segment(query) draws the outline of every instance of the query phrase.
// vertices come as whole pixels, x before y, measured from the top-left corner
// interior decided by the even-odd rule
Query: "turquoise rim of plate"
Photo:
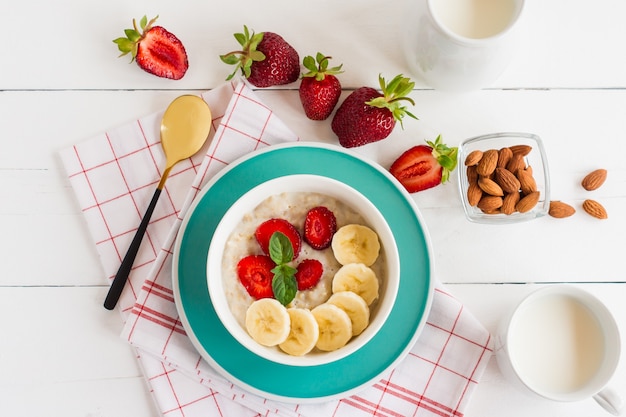
[[[380,378],[406,356],[424,325],[432,302],[433,288],[430,241],[417,208],[406,191],[400,188],[387,171],[367,160],[337,146],[303,142],[275,145],[253,153],[232,163],[217,174],[203,189],[190,208],[182,223],[174,250],[173,277],[174,296],[182,323],[194,346],[208,363],[225,378],[247,390],[267,398],[287,402],[311,403],[325,401],[355,392]],[[346,183],[360,192],[376,206],[387,220],[398,246],[401,274],[397,298],[388,319],[376,335],[359,350],[340,360],[322,365],[304,367],[284,365],[262,358],[248,350],[233,338],[222,324],[211,303],[207,285],[207,254],[213,234],[219,222],[230,206],[249,190],[266,181],[283,176],[296,174],[311,174],[325,176]]]

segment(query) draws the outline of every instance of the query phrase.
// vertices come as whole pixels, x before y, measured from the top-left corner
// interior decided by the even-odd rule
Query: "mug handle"
[[[594,400],[607,411],[613,415],[618,416],[622,413],[624,406],[624,402],[621,396],[611,388],[606,388],[593,396]]]

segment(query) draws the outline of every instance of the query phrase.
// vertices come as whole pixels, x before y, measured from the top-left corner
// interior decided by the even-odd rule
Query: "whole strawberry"
[[[303,65],[309,71],[303,74],[299,90],[300,99],[307,117],[313,120],[324,120],[328,118],[334,109],[341,95],[341,84],[335,75],[344,72],[341,70],[342,64],[336,67],[328,68],[330,58],[318,52],[315,59],[311,56],[306,56],[303,61]]]
[[[235,71],[226,80],[232,79],[239,69],[250,83],[261,88],[292,83],[298,80],[300,73],[300,59],[296,50],[279,35],[271,32],[251,33],[245,25],[244,32],[233,35],[241,46],[242,50],[230,52],[219,57],[223,62],[230,65],[236,65]]]
[[[162,77],[177,80],[183,77],[188,68],[188,58],[182,42],[173,34],[160,26],[153,26],[158,16],[149,21],[145,15],[140,21],[139,28],[133,18],[133,28],[124,30],[126,37],[121,37],[114,40],[122,54],[120,56],[131,54],[131,62],[136,61],[139,67],[149,73]]]
[[[338,137],[340,144],[345,147],[355,147],[378,141],[388,137],[398,120],[402,126],[402,120],[405,115],[418,119],[401,104],[405,101],[415,105],[413,100],[407,96],[413,89],[415,83],[399,74],[387,84],[382,76],[379,76],[379,81],[382,92],[370,87],[361,87],[352,92],[339,107],[331,123],[332,130]]]

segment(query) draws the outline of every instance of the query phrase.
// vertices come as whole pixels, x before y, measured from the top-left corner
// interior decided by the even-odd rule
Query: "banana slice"
[[[288,308],[287,311],[289,315],[291,324],[290,332],[286,340],[279,344],[280,349],[289,355],[298,356],[304,355],[311,351],[315,346],[318,340],[319,334],[319,327],[317,322],[310,310],[301,308]]]
[[[275,299],[269,298],[263,298],[253,302],[247,309],[245,322],[246,328],[251,337],[258,343],[265,346],[275,346],[285,341],[289,335],[290,329],[290,317],[286,308],[280,302]]]
[[[325,303],[316,307],[311,311],[317,322],[319,327],[319,337],[315,347],[323,351],[333,351],[342,347],[352,338],[352,326],[350,318],[346,312],[333,304]]]
[[[372,302],[378,298],[379,292],[379,284],[375,272],[367,266],[361,263],[352,263],[342,266],[335,274],[332,283],[332,292],[335,293],[342,291],[352,291],[364,299],[368,306],[372,304]]]
[[[335,293],[328,299],[328,303],[335,305],[345,311],[350,318],[352,326],[352,332],[353,336],[360,334],[369,324],[370,311],[368,306],[364,299],[353,291],[341,291]]]
[[[362,263],[370,267],[379,256],[380,246],[377,233],[368,227],[363,225],[355,224],[350,224],[339,228],[333,237],[331,245],[335,257],[340,264],[345,265],[352,263]]]

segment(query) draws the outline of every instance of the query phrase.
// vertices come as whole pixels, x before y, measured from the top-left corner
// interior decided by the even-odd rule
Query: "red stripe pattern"
[[[438,416],[461,417],[492,353],[490,335],[459,302],[441,288],[437,288],[428,320],[422,334],[408,356],[387,376],[356,395],[337,401],[313,405],[282,404],[252,395],[219,376],[197,353],[186,334],[177,313],[171,285],[171,256],[175,237],[185,212],[207,180],[231,161],[256,149],[274,144],[298,139],[248,87],[244,81],[225,85],[202,95],[213,111],[212,141],[199,154],[175,167],[166,184],[120,302],[120,310],[126,322],[123,335],[137,350],[137,355],[153,394],[163,416],[311,416]],[[113,277],[158,183],[163,169],[164,159],[158,135],[162,112],[150,115],[76,145],[62,152],[61,156],[107,277]]]

